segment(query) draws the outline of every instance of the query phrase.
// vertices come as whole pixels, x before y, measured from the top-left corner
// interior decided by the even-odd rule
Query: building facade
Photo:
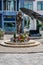
[[[33,1],[32,0],[31,1],[30,0],[26,0],[24,1],[24,7],[32,10],[40,14],[43,16],[43,0],[33,0]],[[32,22],[31,26],[33,26],[33,28],[36,28],[36,25],[35,22]],[[26,26],[28,25],[28,22],[26,23],[27,25]],[[33,26],[33,23],[34,23],[35,25]],[[32,21],[32,20],[30,19]],[[35,20],[34,21],[35,21]],[[31,28],[32,28],[32,27]]]
[[[17,13],[19,10],[19,8],[25,6],[22,4],[24,4],[22,0],[0,0],[0,28],[2,28],[7,32],[12,32],[16,30],[16,17]]]
[[[0,28],[2,28],[7,32],[12,32],[16,30],[16,18],[17,12],[21,9],[19,8],[24,7],[32,10],[41,14],[42,16],[43,14],[43,0],[0,0]]]

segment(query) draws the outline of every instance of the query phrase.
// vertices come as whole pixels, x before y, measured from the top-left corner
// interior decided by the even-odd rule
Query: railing
[[[16,27],[6,27],[4,28],[5,32],[10,32],[8,33],[12,32],[15,32],[16,31]]]
[[[17,11],[5,11],[7,10],[3,11],[4,16],[5,14],[8,15],[16,15],[17,13]]]

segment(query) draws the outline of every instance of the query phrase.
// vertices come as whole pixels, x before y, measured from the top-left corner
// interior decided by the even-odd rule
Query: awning
[[[43,18],[42,15],[38,14],[40,13],[35,12],[32,10],[25,8],[20,8],[21,11],[25,14],[31,17],[41,21],[43,22]]]

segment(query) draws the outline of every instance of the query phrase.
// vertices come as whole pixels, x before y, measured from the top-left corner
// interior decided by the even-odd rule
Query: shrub
[[[2,30],[0,30],[0,38],[1,40],[4,36],[4,31]]]

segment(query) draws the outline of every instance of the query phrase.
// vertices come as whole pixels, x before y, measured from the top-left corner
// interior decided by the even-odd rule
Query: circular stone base
[[[27,42],[18,42],[20,43],[16,42],[6,41],[1,43],[0,45],[6,47],[18,48],[23,48],[28,47],[32,47],[40,45],[40,42],[36,42],[35,40],[31,40]]]

